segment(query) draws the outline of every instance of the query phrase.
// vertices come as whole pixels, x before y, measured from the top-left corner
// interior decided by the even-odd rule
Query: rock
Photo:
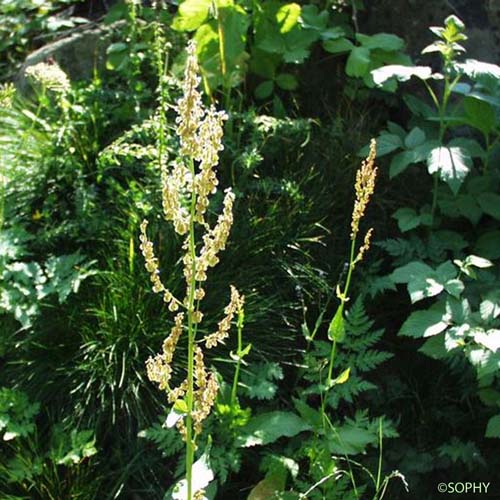
[[[379,0],[372,2],[367,2],[367,11],[359,13],[360,31],[369,34],[381,32],[395,33],[406,41],[409,53],[418,60],[421,58],[420,52],[425,46],[435,40],[428,28],[430,26],[441,26],[448,15],[455,14],[463,20],[466,26],[466,33],[469,38],[464,44],[467,49],[467,57],[477,59],[496,64],[500,57],[500,0]]]
[[[20,69],[16,83],[21,92],[25,91],[28,87],[25,72],[28,67],[44,61],[53,60],[66,72],[72,81],[91,79],[95,70],[101,70],[105,67],[106,57],[106,49],[112,41],[113,34],[123,25],[123,20],[108,26],[92,24],[91,27],[82,27],[70,35],[47,44],[29,55]]]

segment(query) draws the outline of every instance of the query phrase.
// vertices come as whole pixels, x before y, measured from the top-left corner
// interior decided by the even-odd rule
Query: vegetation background
[[[206,499],[359,499],[440,498],[436,485],[442,482],[491,482],[486,498],[498,498],[500,415],[500,290],[498,264],[500,257],[499,128],[500,123],[499,8],[489,1],[234,0],[161,2],[77,0],[0,0],[0,499],[140,499],[187,498],[173,487],[184,475],[184,445],[176,429],[165,425],[171,410],[165,395],[147,379],[145,361],[160,350],[174,318],[152,289],[139,246],[140,223],[146,216],[165,284],[174,291],[182,287],[181,241],[162,219],[161,175],[157,165],[159,147],[173,161],[179,156],[174,107],[181,94],[188,39],[196,40],[205,101],[228,113],[217,176],[221,185],[208,210],[214,222],[222,207],[224,189],[231,186],[235,194],[234,221],[227,247],[207,284],[202,334],[216,330],[233,283],[245,296],[244,314],[235,317],[229,339],[207,355],[206,364],[218,374],[220,391],[196,451]],[[360,227],[362,236],[373,227],[371,245],[346,288],[356,174],[372,137],[377,138],[377,185]],[[180,342],[173,378],[179,378],[188,356],[187,342]]]

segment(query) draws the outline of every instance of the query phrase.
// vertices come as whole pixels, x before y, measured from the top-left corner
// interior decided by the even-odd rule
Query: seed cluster
[[[374,191],[375,185],[375,181],[377,174],[377,168],[375,167],[376,149],[376,143],[375,139],[372,139],[370,145],[369,154],[367,158],[363,161],[361,166],[356,175],[355,192],[356,196],[351,221],[351,240],[355,239],[359,231],[359,225],[360,221],[364,215],[367,206]]]
[[[218,184],[215,168],[219,162],[219,154],[222,150],[223,125],[228,116],[212,107],[207,109],[203,106],[202,97],[198,89],[200,82],[198,63],[195,53],[195,46],[192,42],[188,47],[188,55],[183,84],[183,94],[177,103],[176,131],[180,141],[180,156],[172,163],[161,162],[162,205],[164,218],[172,223],[176,233],[183,237],[183,272],[186,283],[186,294],[183,300],[179,300],[164,285],[160,277],[160,270],[153,244],[147,236],[147,220],[141,223],[140,246],[151,281],[153,291],[161,295],[171,311],[183,310],[177,313],[170,334],[164,341],[162,352],[148,359],[146,363],[148,378],[158,384],[159,388],[167,393],[168,401],[174,404],[189,392],[189,376],[177,387],[171,387],[172,365],[175,351],[186,325],[196,333],[198,324],[202,321],[203,315],[199,308],[206,293],[202,285],[207,279],[207,270],[219,263],[219,253],[225,249],[233,221],[233,206],[235,197],[231,189],[226,189],[223,204],[223,209],[214,225],[210,226],[206,216],[210,196],[216,192]],[[206,369],[201,343],[210,348],[224,341],[227,337],[236,312],[242,308],[244,297],[231,285],[231,299],[224,311],[225,317],[219,322],[217,331],[196,342],[193,347],[192,400],[191,419],[195,436],[202,432],[202,422],[207,418],[215,402],[218,386],[216,375]],[[186,421],[185,416],[175,423],[183,438],[187,440]],[[201,241],[197,245],[194,235],[202,232]]]

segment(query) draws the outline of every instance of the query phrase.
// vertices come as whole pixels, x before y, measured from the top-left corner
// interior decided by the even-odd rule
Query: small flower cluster
[[[360,221],[364,215],[367,206],[374,191],[375,185],[375,181],[377,174],[377,169],[374,164],[376,156],[376,143],[375,139],[372,139],[370,145],[369,154],[367,158],[363,161],[361,166],[356,175],[355,192],[356,196],[351,221],[351,239],[354,240],[359,232],[359,225]]]
[[[52,63],[42,62],[28,67],[25,72],[27,76],[31,77],[38,83],[47,89],[57,93],[66,93],[70,88],[70,81],[67,75],[56,62]]]
[[[219,253],[225,249],[233,220],[234,195],[230,189],[226,189],[222,211],[212,228],[205,218],[210,195],[216,192],[218,182],[215,171],[222,148],[223,124],[227,117],[225,113],[216,111],[214,107],[204,108],[198,87],[200,82],[194,44],[190,43],[183,85],[183,95],[177,103],[177,133],[180,139],[180,157],[169,166],[166,161],[161,163],[162,203],[164,218],[172,223],[176,233],[183,238],[183,271],[186,282],[186,296],[181,302],[164,285],[161,279],[158,261],[153,246],[147,235],[148,221],[141,223],[140,246],[151,281],[153,291],[161,295],[171,311],[184,310],[175,316],[175,323],[163,344],[162,352],[148,359],[146,363],[148,378],[158,384],[159,388],[167,393],[168,401],[173,404],[183,397],[187,403],[188,413],[175,424],[185,440],[189,439],[191,425],[195,437],[202,431],[202,423],[208,416],[215,402],[218,386],[215,373],[209,373],[206,368],[201,343],[210,348],[223,341],[227,336],[236,312],[243,307],[243,296],[231,285],[231,299],[224,311],[225,315],[218,325],[218,331],[196,341],[197,326],[204,316],[198,307],[206,294],[201,284],[206,281],[208,268],[213,267],[219,262]],[[173,357],[179,340],[186,329],[192,350],[191,357],[193,370],[179,386],[171,387]],[[203,235],[198,247],[196,239],[196,225],[200,226]]]
[[[373,138],[370,143],[369,155],[363,162],[356,175],[355,191],[356,196],[351,221],[351,240],[354,242],[359,231],[359,225],[360,221],[364,215],[367,207],[375,188],[375,182],[377,174],[377,167],[375,167],[376,149],[376,142]],[[360,262],[370,247],[373,228],[370,228],[365,235],[363,243],[359,249],[356,257],[353,262],[354,265]]]

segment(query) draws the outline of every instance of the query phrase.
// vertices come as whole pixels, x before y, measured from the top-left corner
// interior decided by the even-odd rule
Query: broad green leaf
[[[485,258],[494,260],[500,258],[500,230],[493,230],[485,233],[481,235],[478,239],[474,248],[475,252],[485,257]]]
[[[375,85],[380,86],[382,85],[390,79],[395,79],[398,81],[403,82],[408,80],[414,76],[424,80],[429,79],[432,75],[432,68],[425,66],[414,66],[392,65],[388,65],[383,67],[372,70],[371,73]]]
[[[485,434],[485,437],[494,438],[500,438],[500,414],[490,418],[488,422]]]
[[[410,132],[405,139],[404,143],[406,148],[410,149],[414,149],[414,148],[423,144],[426,138],[424,131],[418,127],[414,127]]]
[[[295,76],[291,74],[287,73],[282,73],[278,75],[277,74],[276,81],[275,79],[277,85],[282,89],[291,91],[296,89],[298,85],[298,82]]]
[[[363,453],[368,445],[376,442],[377,438],[377,435],[364,428],[349,423],[336,428],[335,431],[330,433],[330,437],[328,442],[328,446],[331,453],[338,454],[347,455]]]
[[[284,5],[280,7],[276,15],[276,17],[279,27],[280,32],[283,34],[290,32],[298,23],[300,17],[301,11],[301,6],[295,3],[290,3]]]
[[[500,78],[500,67],[497,65],[472,59],[468,59],[462,63],[454,63],[454,69],[458,72],[464,74],[474,81],[484,84],[490,83],[494,85],[497,85]]]
[[[379,33],[372,35],[367,35],[358,33],[356,36],[357,41],[363,46],[369,49],[380,49],[386,51],[398,51],[404,48],[405,44],[403,39],[393,34],[383,33]]]
[[[500,314],[500,290],[496,288],[496,290],[489,292],[481,303],[480,308],[481,319],[484,321],[489,321],[492,319],[496,319]]]
[[[413,280],[419,278],[424,278],[433,274],[435,272],[431,267],[424,263],[419,261],[413,261],[406,265],[398,268],[394,270],[390,277],[394,283],[408,283]]]
[[[464,262],[466,266],[473,266],[479,268],[485,268],[492,267],[493,263],[489,260],[485,258],[478,256],[474,255],[470,255],[468,256],[467,256]]]
[[[448,184],[453,193],[457,194],[460,187],[472,166],[472,161],[460,147],[437,147],[432,150],[429,155],[427,160],[428,170],[430,174],[438,173],[441,179]]]
[[[460,300],[451,296],[446,299],[445,310],[445,315],[447,320],[459,325],[468,322],[471,316],[471,310],[470,305],[467,299]]]
[[[331,27],[321,31],[321,39],[325,41],[330,40],[336,40],[346,36],[346,30],[341,26],[335,26]],[[351,47],[354,46],[351,42]]]
[[[452,327],[446,330],[444,338],[445,340],[445,347],[448,352],[460,347],[462,349],[465,345],[465,338],[466,334],[470,331],[470,325],[466,324],[461,325]]]
[[[210,8],[211,8],[212,0],[184,0],[179,6],[178,12],[171,26],[175,31],[192,31],[197,29],[204,23],[208,16]]]
[[[328,22],[329,15],[327,11],[325,10],[320,11],[316,5],[304,5],[301,9],[300,19],[299,20],[302,27],[306,29],[313,29],[322,32],[325,30]]]
[[[464,290],[464,284],[461,280],[457,279],[452,279],[448,281],[447,281],[444,286],[445,290],[451,295],[456,298],[459,298],[462,293]]]
[[[444,340],[444,336],[440,335],[436,335],[427,339],[424,343],[418,350],[420,352],[433,359],[440,360],[445,359],[449,356],[445,346]]]
[[[370,62],[370,50],[365,47],[354,47],[351,52],[347,60],[346,67],[346,75],[353,77],[363,77],[367,72],[369,68]]]
[[[484,158],[485,156],[485,152],[481,145],[475,140],[469,138],[459,137],[451,140],[448,145],[451,147],[452,146],[460,147],[469,157]]]
[[[270,80],[262,82],[256,87],[254,93],[257,99],[263,99],[267,98],[272,95],[274,88],[274,82]]]
[[[474,340],[488,349],[494,352],[498,351],[500,348],[500,330],[496,329],[491,329],[487,331],[482,330],[478,330],[474,335]]]
[[[399,229],[403,232],[406,232],[417,227],[421,224],[421,219],[414,209],[409,208],[405,207],[397,210],[392,216],[393,218],[397,220]]]
[[[351,41],[346,38],[341,38],[339,39],[328,39],[323,42],[323,46],[324,50],[330,53],[339,53],[350,52],[355,46]]]
[[[493,217],[498,220],[500,220],[500,195],[495,193],[487,192],[488,193],[483,193],[478,196],[478,202],[483,211],[487,214]]]
[[[399,331],[399,335],[409,336],[416,338],[425,338],[433,336],[443,332],[448,326],[448,324],[445,320],[442,311],[431,309],[430,310],[418,311],[412,313],[404,323]]]
[[[476,128],[485,134],[489,134],[494,129],[496,121],[495,111],[491,105],[481,100],[471,97],[466,97],[463,102],[464,110],[465,111],[468,124]]]
[[[322,427],[323,423],[323,419],[320,412],[318,410],[314,409],[301,400],[293,398],[294,405],[296,409],[299,413],[303,420],[307,423],[312,427],[318,429]]]
[[[412,303],[415,303],[426,298],[432,297],[437,295],[443,291],[444,285],[433,276],[428,276],[430,277],[416,279],[408,283],[408,291]]]
[[[392,159],[390,165],[389,175],[391,179],[395,177],[404,171],[410,165],[417,162],[417,156],[415,151],[402,151],[395,155]]]
[[[259,445],[265,445],[271,443],[284,436],[288,437],[292,437],[311,428],[308,424],[295,414],[290,412],[274,411],[275,412],[264,413],[252,418],[247,425],[240,429],[239,435],[236,441],[238,446],[243,447],[249,447]]]
[[[436,111],[432,108],[424,101],[413,95],[409,94],[406,94],[402,97],[405,103],[414,115],[419,116],[426,118],[436,114]]]
[[[381,157],[388,154],[393,151],[399,148],[403,147],[403,142],[401,138],[396,134],[382,133],[377,139],[377,157]],[[363,155],[366,156],[366,154]]]
[[[345,336],[345,324],[343,314],[343,307],[342,305],[337,308],[336,312],[330,323],[328,330],[328,336],[331,341],[343,342]]]

